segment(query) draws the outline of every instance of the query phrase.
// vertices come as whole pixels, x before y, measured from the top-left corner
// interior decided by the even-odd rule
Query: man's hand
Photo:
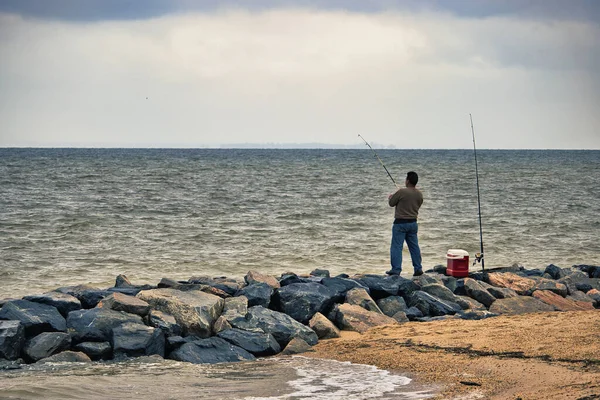
[[[393,194],[389,194],[388,196],[388,200],[390,200],[392,198]]]

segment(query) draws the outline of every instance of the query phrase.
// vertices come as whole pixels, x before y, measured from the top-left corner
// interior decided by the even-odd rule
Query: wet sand
[[[425,386],[436,386],[440,389],[436,398],[453,399],[576,399],[585,400],[600,399],[600,310],[590,311],[537,313],[512,316],[501,316],[478,321],[450,320],[421,323],[411,322],[399,325],[374,328],[362,335],[354,332],[344,332],[341,338],[321,341],[314,347],[315,351],[307,356],[374,365],[381,368],[405,374]]]

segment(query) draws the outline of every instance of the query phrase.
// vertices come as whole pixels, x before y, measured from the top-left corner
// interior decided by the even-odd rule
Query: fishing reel
[[[477,263],[481,263],[483,261],[484,255],[483,253],[475,253],[473,263],[472,267],[473,265],[474,267]]]

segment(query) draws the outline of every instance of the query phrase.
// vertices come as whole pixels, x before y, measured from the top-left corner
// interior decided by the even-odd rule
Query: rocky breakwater
[[[412,280],[397,276],[361,275],[331,277],[328,271],[318,269],[304,276],[286,272],[278,278],[251,271],[241,280],[222,277],[192,277],[187,282],[163,278],[156,286],[132,284],[125,276],[118,276],[114,287],[102,289],[86,285],[59,288],[47,293],[0,301],[0,367],[17,368],[24,363],[59,361],[89,362],[95,360],[121,360],[126,358],[153,355],[193,363],[235,362],[280,354],[295,354],[307,351],[320,340],[339,337],[341,329],[363,332],[374,326],[453,318],[480,319],[505,314],[600,309],[600,267],[581,265],[565,268],[550,265],[544,270],[526,270],[519,266],[477,272],[462,280],[447,275],[442,265]]]

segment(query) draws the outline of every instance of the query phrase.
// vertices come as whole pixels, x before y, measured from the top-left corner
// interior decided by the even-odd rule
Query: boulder
[[[182,334],[182,330],[181,326],[177,323],[176,319],[171,315],[158,310],[151,310],[148,315],[148,325],[152,327],[161,329],[166,336],[179,336]]]
[[[445,286],[441,284],[437,283],[432,283],[434,284],[429,284],[422,286],[421,290],[433,296],[443,300],[456,303],[457,301],[457,296],[449,289]]]
[[[328,319],[322,314],[317,312],[311,319],[308,325],[317,335],[319,339],[325,339],[336,338],[340,337],[340,332],[338,328]]]
[[[77,362],[78,363],[85,363],[93,361],[84,353],[82,352],[67,351],[62,352],[43,359],[36,362],[36,364],[55,363],[64,362],[73,363]]]
[[[393,315],[392,318],[395,320],[400,323],[408,322],[410,321],[405,311],[399,311]]]
[[[600,278],[600,266],[582,265],[575,265],[572,267],[578,269],[586,273],[587,273],[590,278]]]
[[[422,288],[424,286],[432,284],[442,284],[442,279],[432,275],[424,274],[419,276],[412,279],[412,281]]]
[[[129,288],[134,286],[129,279],[125,275],[121,274],[116,277],[115,284],[114,286],[117,288]]]
[[[112,358],[112,345],[108,342],[83,342],[73,346],[74,350],[85,353],[90,359],[95,360],[106,360]]]
[[[236,328],[247,330],[259,329],[266,333],[270,333],[277,341],[281,347],[285,347],[293,337],[297,337],[301,338],[311,345],[317,344],[318,340],[317,334],[311,329],[295,320],[286,314],[265,308],[261,306],[255,306],[249,308],[245,318],[237,318],[231,321],[231,325]]]
[[[442,283],[443,285],[455,294],[457,294],[455,292],[457,288],[457,283],[458,279],[454,277],[450,276],[443,276],[441,277]]]
[[[496,299],[490,292],[488,292],[481,282],[475,280],[470,278],[464,278],[464,285],[467,296],[472,298],[489,308]]]
[[[553,280],[554,279],[557,280],[566,276],[567,275],[566,271],[559,267],[553,264],[549,264],[545,269],[544,272],[545,273],[551,276]]]
[[[567,300],[568,299],[576,301],[582,301],[591,303],[593,305],[595,301],[592,297],[581,291],[578,290],[574,292],[567,296]]]
[[[61,352],[70,348],[71,342],[71,338],[68,333],[60,332],[44,332],[30,339],[25,345],[23,349],[24,354],[31,360],[35,362]]]
[[[346,303],[350,304],[357,305],[369,311],[380,313],[382,312],[373,299],[368,294],[365,289],[359,288],[355,288],[350,290],[346,293]]]
[[[382,313],[390,317],[392,317],[399,312],[404,312],[407,308],[406,302],[403,297],[399,296],[391,296],[379,300],[376,302]]]
[[[369,293],[369,289],[358,282],[352,279],[340,277],[336,277],[332,278],[324,278],[321,282],[321,284],[329,288],[334,290],[337,294],[340,302],[342,301],[346,294],[348,290],[355,288],[362,288],[368,291]]]
[[[415,307],[419,309],[424,316],[434,316],[451,315],[461,310],[461,308],[457,303],[445,301],[422,291],[417,291],[412,294],[408,303],[411,307]]]
[[[234,345],[242,348],[256,356],[268,356],[276,354],[281,351],[281,347],[271,334],[247,331],[235,328],[220,331],[217,336],[233,344]]]
[[[80,301],[82,308],[87,309],[93,308],[105,297],[112,293],[107,290],[102,290],[92,286],[88,285],[78,285],[76,286],[72,286],[59,288],[54,291],[57,292],[68,294],[75,297]]]
[[[518,294],[522,296],[526,296],[530,295],[533,291],[536,284],[536,281],[530,278],[522,277],[514,273],[506,272],[504,273],[492,273],[488,274],[488,283],[494,286],[499,287],[512,289]]]
[[[228,321],[240,317],[244,318],[248,310],[248,299],[244,296],[238,296],[231,298],[225,299],[224,307],[221,316],[228,320]]]
[[[325,278],[330,278],[330,274],[329,270],[323,269],[316,269],[310,272],[310,276],[320,277]]]
[[[197,364],[211,364],[225,362],[235,362],[249,360],[256,360],[252,354],[241,348],[232,344],[221,338],[217,337],[212,337],[205,339],[201,339],[186,343],[181,346],[176,350],[171,353],[169,357],[175,360]]]
[[[394,325],[398,323],[396,320],[383,314],[368,311],[361,307],[356,305],[346,304],[336,305],[337,310],[336,319],[336,323],[341,329],[346,330],[356,331],[360,333],[364,333],[369,329],[376,326],[387,325]]]
[[[457,303],[464,310],[487,310],[487,308],[483,304],[472,298],[467,296],[457,296],[456,304]]]
[[[297,337],[291,340],[281,353],[283,355],[292,355],[299,354],[311,351],[313,351],[311,346],[303,340]]]
[[[99,302],[97,307],[111,309],[117,311],[121,311],[142,316],[146,316],[150,310],[150,305],[146,302],[138,298],[118,293],[113,293]]]
[[[230,296],[234,296],[236,292],[244,286],[244,284],[236,281],[237,280],[224,277],[210,278],[212,277],[201,276],[203,277],[193,277],[188,280],[188,284],[200,284],[212,287],[218,289],[223,292]]]
[[[224,317],[221,315],[215,322],[213,325],[213,334],[216,335],[221,332],[228,329],[231,329],[232,327],[228,320]]]
[[[221,313],[224,305],[224,300],[219,297],[199,291],[185,292],[166,288],[168,289],[158,289],[143,291],[138,294],[138,298],[147,302],[154,309],[164,312],[173,316],[182,329],[184,335],[196,335],[200,337],[209,337],[212,333],[212,325]]]
[[[518,297],[499,299],[493,303],[489,310],[490,312],[498,314],[518,314],[540,312],[554,311],[554,307],[547,304],[535,298],[527,296],[518,296]]]
[[[273,302],[276,309],[290,316],[294,319],[302,323],[307,323],[317,311],[325,315],[330,310],[333,305],[337,293],[333,290],[321,284],[315,283],[297,283],[282,287],[276,290],[273,298]]]
[[[72,311],[68,316],[66,325],[74,343],[78,343],[87,341],[100,342],[111,341],[113,329],[124,323],[130,322],[139,324],[143,324],[141,316],[102,308],[95,308],[88,310],[80,310]]]
[[[600,308],[600,290],[594,289],[592,289],[585,294],[590,297],[594,300],[594,307],[596,308]]]
[[[600,285],[598,285],[598,279],[589,278],[587,274],[582,271],[577,270],[572,273],[558,280],[558,283],[564,284],[566,286],[569,293],[570,294],[578,290],[586,292],[594,288],[599,288],[600,290]]]
[[[536,283],[533,288],[533,291],[542,290],[546,290],[551,291],[565,298],[568,294],[567,286],[556,281],[543,278],[537,278]]]
[[[486,310],[466,310],[464,311],[460,311],[456,313],[456,317],[457,316],[462,319],[469,320],[479,320],[488,318],[500,315]]]
[[[266,283],[262,282],[256,282],[258,283],[253,283],[241,289],[236,293],[236,297],[240,296],[244,296],[247,300],[249,307],[258,306],[269,307],[274,291],[273,287]]]
[[[406,279],[395,276],[383,277],[379,275],[371,275],[367,274],[359,277],[356,281],[363,286],[367,287],[372,298],[376,300],[390,296],[399,294],[399,283],[400,279]],[[415,288],[418,289],[418,285],[417,285],[411,281]]]
[[[25,342],[25,332],[24,325],[18,320],[0,320],[0,359],[15,360],[19,358],[21,349]]]
[[[524,272],[526,276],[537,276],[541,277],[544,273],[545,272],[538,269],[531,269],[529,270],[525,270],[521,271]]]
[[[506,288],[501,288],[490,285],[488,285],[487,287],[486,285],[486,290],[497,299],[515,297],[519,295],[512,289]]]
[[[282,287],[290,284],[297,283],[303,283],[304,281],[303,279],[299,277],[294,273],[287,273],[282,275],[280,281],[279,279],[280,287]]]
[[[55,307],[48,305],[26,300],[14,300],[6,303],[0,310],[0,319],[7,320],[17,320],[21,322],[25,330],[25,336],[30,337],[35,336],[46,331],[66,331],[66,323],[65,319],[58,311]]]
[[[44,304],[55,307],[59,311],[62,316],[66,318],[69,312],[81,309],[82,308],[81,303],[77,298],[71,295],[58,292],[49,292],[39,295],[34,295],[26,296],[22,299],[34,302]]]
[[[257,283],[266,283],[274,289],[280,288],[280,283],[275,277],[268,275],[263,274],[256,271],[250,270],[244,278],[245,282],[249,285]]]
[[[423,313],[416,307],[409,307],[405,312],[406,315],[409,320],[412,321],[416,320],[419,318],[423,317]]]
[[[572,311],[593,310],[594,308],[592,303],[587,302],[577,301],[565,298],[551,291],[547,290],[537,290],[533,292],[532,296],[553,307],[558,311]]]
[[[142,324],[129,322],[121,324],[113,329],[112,336],[113,356],[118,359],[126,357],[136,357],[152,355],[159,355],[164,358],[165,352],[165,335],[161,329],[147,326]]]

